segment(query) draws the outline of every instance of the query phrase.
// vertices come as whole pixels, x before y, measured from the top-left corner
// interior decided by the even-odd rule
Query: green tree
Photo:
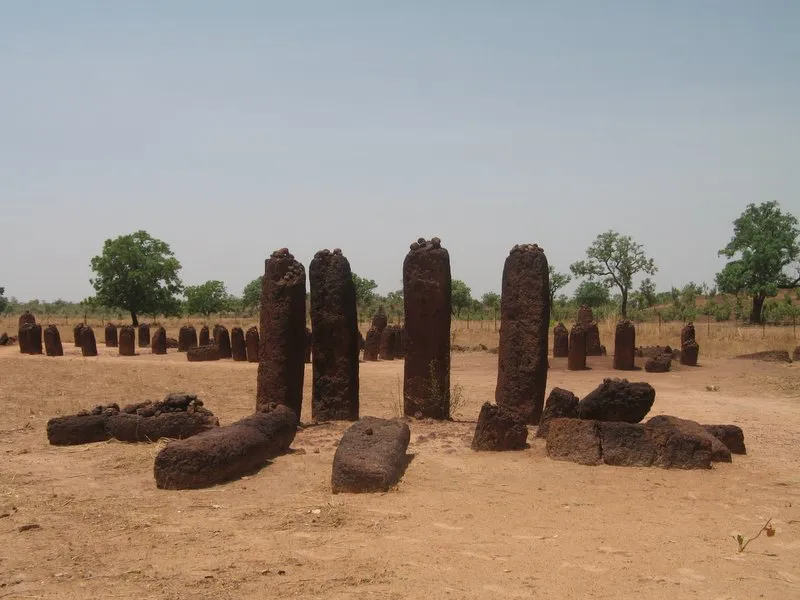
[[[556,272],[554,265],[549,265],[550,302],[551,310],[554,305],[554,301],[557,291],[564,288],[573,279],[569,274]]]
[[[574,299],[577,305],[586,305],[592,308],[597,308],[609,303],[610,299],[610,295],[609,288],[602,282],[587,280],[578,285],[574,294]]]
[[[472,303],[471,290],[463,280],[452,280],[451,294],[452,312],[458,318],[460,318],[461,312],[466,309],[469,309]]]
[[[4,295],[5,291],[4,287],[0,286],[0,314],[3,314],[6,310],[10,302],[6,299]]]
[[[587,277],[591,280],[597,278],[604,282],[607,287],[614,286],[618,288],[621,296],[621,314],[623,318],[627,318],[627,307],[629,293],[633,285],[633,277],[638,273],[642,272],[649,275],[654,275],[657,270],[653,260],[645,255],[643,246],[629,237],[610,230],[597,236],[592,245],[586,250],[587,260],[574,263],[569,268],[575,276]]]
[[[798,221],[795,216],[782,212],[776,201],[759,204],[749,204],[741,215],[733,222],[734,234],[727,246],[718,252],[730,260],[715,279],[720,292],[736,294],[746,291],[752,298],[750,323],[761,323],[765,298],[776,296],[779,289],[797,286],[800,281],[800,267],[797,262],[800,252]],[[796,276],[790,277],[785,271],[791,267],[797,270]]]
[[[262,277],[258,277],[250,282],[244,287],[241,300],[242,305],[245,310],[256,310],[260,308],[261,293],[262,285]]]
[[[494,292],[487,292],[482,295],[481,301],[486,309],[491,311],[493,314],[493,318],[495,322],[495,328],[496,326],[497,314],[499,310],[500,306],[500,295]]]
[[[657,301],[656,287],[655,283],[648,277],[641,281],[638,289],[638,293],[640,301],[640,308],[649,308],[654,307]]]
[[[200,285],[194,286],[187,286],[185,290],[186,302],[186,310],[188,314],[198,314],[202,315],[206,318],[212,314],[222,312],[229,304],[230,298],[222,281],[214,280],[210,280]]]
[[[152,237],[145,231],[141,230],[134,233],[105,240],[102,253],[92,258],[90,264],[95,276],[89,280],[96,292],[95,299],[98,305],[129,312],[134,326],[139,324],[137,314],[174,314],[179,305],[176,295],[182,292],[183,286],[178,273],[181,267],[167,243]]]
[[[353,271],[352,276],[355,285],[357,302],[360,307],[364,307],[369,305],[374,301],[375,297],[374,290],[378,287],[376,282],[373,280],[360,277]]]

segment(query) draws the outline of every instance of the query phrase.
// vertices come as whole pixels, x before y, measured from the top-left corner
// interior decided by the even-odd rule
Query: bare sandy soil
[[[188,363],[183,355],[120,357],[100,345],[100,357],[84,359],[67,343],[68,356],[58,359],[19,355],[16,347],[0,348],[0,598],[362,598],[700,598],[707,599],[800,598],[800,396],[800,365],[763,364],[731,359],[713,359],[694,369],[680,368],[669,374],[628,373],[628,379],[650,381],[658,391],[652,414],[667,413],[708,423],[736,423],[744,429],[749,453],[705,472],[579,465],[549,460],[531,428],[530,449],[515,453],[475,453],[468,448],[480,404],[494,397],[497,357],[487,353],[454,354],[453,382],[463,386],[464,401],[455,415],[464,422],[411,422],[413,461],[396,490],[378,495],[331,495],[330,482],[332,455],[346,424],[322,424],[299,431],[291,454],[278,458],[255,476],[203,491],[160,491],[155,486],[151,467],[160,444],[131,445],[113,442],[66,448],[48,446],[45,431],[46,419],[101,403],[159,399],[172,390],[197,393],[225,424],[249,413],[255,403],[256,365],[243,363]],[[395,417],[400,404],[402,361],[361,364],[362,414]],[[562,386],[582,396],[613,372],[607,358],[590,359],[591,372],[568,373],[562,360],[553,358],[547,387]],[[775,537],[761,536],[739,555],[732,534],[754,535],[769,517],[777,530]],[[310,373],[307,369],[304,421],[310,420]]]

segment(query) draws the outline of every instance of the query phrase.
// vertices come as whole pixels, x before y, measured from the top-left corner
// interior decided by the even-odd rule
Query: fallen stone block
[[[601,441],[598,423],[592,420],[584,420],[569,418],[557,418],[550,421],[546,442],[546,452],[549,457],[555,460],[567,461],[585,465],[598,465],[602,463]]]
[[[741,428],[735,425],[726,424],[728,425],[703,425],[704,428],[712,435],[719,440],[734,454],[746,454],[746,450],[743,432]]]
[[[708,436],[699,436],[685,428],[677,427],[671,420],[659,419],[655,420],[651,419],[645,426],[649,436],[657,450],[652,465],[664,468],[699,469],[711,469],[712,443]]]
[[[677,417],[666,415],[659,415],[649,419],[646,425],[649,427],[658,427],[664,424],[668,424],[677,430],[697,437],[707,439],[711,445],[711,462],[732,462],[731,451],[721,441],[710,433],[701,425],[694,421],[683,419]]]
[[[653,464],[657,450],[646,429],[643,425],[624,422],[598,422],[601,440],[602,457],[605,464],[616,466],[637,466],[648,467]]]
[[[646,361],[645,368],[646,371],[652,373],[660,373],[669,372],[671,369],[671,364],[672,360],[671,355],[663,354],[658,357],[650,358]]]
[[[347,430],[341,439],[334,456],[331,483],[333,493],[386,492],[399,481],[408,463],[406,452],[410,439],[410,430],[407,424],[399,419],[381,419],[373,417],[363,417]]]
[[[536,432],[535,437],[540,438],[546,438],[549,430],[549,425],[552,420],[558,418],[579,418],[578,409],[578,398],[570,391],[556,387],[552,389],[546,401],[542,416]]]
[[[786,350],[771,350],[767,351],[764,351],[740,355],[735,358],[740,359],[756,360],[766,362],[784,362],[791,363],[792,360],[788,351]]]
[[[47,436],[50,444],[60,446],[86,444],[106,441],[111,438],[105,426],[105,416],[101,414],[77,414],[52,418],[47,422]]]
[[[621,421],[633,423],[640,422],[647,414],[655,401],[655,390],[649,383],[631,383],[624,379],[614,379],[606,378],[601,385],[582,399],[578,404],[579,418],[603,421]]]
[[[157,487],[163,489],[194,489],[207,487],[233,480],[255,472],[266,464],[268,460],[287,452],[296,435],[298,420],[293,411],[284,405],[263,405],[263,411],[246,417],[228,426],[214,428],[187,439],[171,442],[160,451],[156,457],[154,467],[154,475]]]
[[[485,402],[481,409],[471,446],[474,451],[500,451],[521,450],[527,447],[528,430],[524,419],[515,410]]]
[[[215,361],[220,360],[221,357],[217,346],[213,344],[203,345],[192,347],[187,350],[187,360],[190,362]]]

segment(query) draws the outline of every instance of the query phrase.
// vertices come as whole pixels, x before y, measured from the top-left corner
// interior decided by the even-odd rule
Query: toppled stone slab
[[[678,353],[678,352],[674,350],[668,345],[664,346],[641,346],[636,348],[635,353],[637,357],[650,358],[657,358],[664,355],[668,355],[672,358],[676,358]]]
[[[708,440],[711,445],[711,462],[732,462],[731,451],[721,441],[701,425],[694,421],[683,419],[677,417],[666,415],[658,415],[648,420],[645,427],[652,428],[658,428],[668,425],[679,431],[695,437]]]
[[[712,435],[719,440],[734,454],[746,454],[746,450],[743,432],[741,428],[735,425],[726,424],[724,425],[703,425],[704,428]]]
[[[230,481],[255,472],[264,466],[270,459],[287,453],[296,435],[298,420],[293,410],[284,405],[262,404],[259,411],[228,426],[215,428],[184,440],[171,442],[159,452],[155,459],[154,472],[157,487],[163,489],[198,489]]]
[[[333,493],[386,492],[399,481],[408,463],[406,452],[410,439],[410,430],[407,424],[399,419],[383,419],[372,417],[363,417],[346,431],[340,441],[334,456],[331,483]]]
[[[218,347],[213,344],[197,346],[188,349],[186,353],[187,355],[187,360],[190,362],[216,361],[221,359]]]
[[[788,351],[786,350],[767,350],[769,351],[764,351],[740,355],[736,356],[737,359],[746,359],[767,362],[785,362],[790,363],[792,360]]]
[[[655,390],[650,384],[642,382],[632,383],[625,379],[616,379],[606,378],[601,385],[582,399],[579,403],[579,415],[581,419],[590,419],[602,421],[623,421],[633,423],[639,423],[647,414],[655,401]]]
[[[645,364],[645,371],[652,373],[659,373],[670,372],[672,360],[671,355],[665,354],[660,355],[660,356],[648,359]]]
[[[0,346],[4,346],[8,345],[10,337],[5,332],[1,334],[0,335]]]
[[[603,462],[608,465],[617,466],[637,466],[648,467],[652,465],[658,452],[644,425],[624,422],[598,422]]]
[[[53,445],[71,445],[91,443],[115,439],[127,442],[155,441],[161,438],[171,438],[180,439],[189,437],[218,426],[218,420],[211,411],[203,407],[203,402],[194,395],[182,394],[170,394],[162,401],[147,401],[129,405],[121,410],[118,404],[100,405],[92,409],[72,415],[50,419],[47,425],[48,441]]]
[[[535,437],[540,438],[546,438],[549,430],[549,424],[553,419],[562,418],[579,418],[578,408],[579,400],[571,391],[556,387],[552,389],[546,401],[544,409]]]
[[[698,436],[693,431],[677,426],[672,421],[659,419],[648,423],[644,426],[650,439],[656,447],[656,452],[653,462],[653,466],[664,468],[697,469],[711,469],[712,443],[708,436]]]
[[[521,450],[527,447],[528,430],[524,419],[519,412],[501,405],[496,405],[486,402],[481,409],[471,446],[474,451],[500,451]]]
[[[586,465],[598,465],[602,463],[602,455],[600,443],[600,433],[597,421],[566,418],[558,418],[550,421],[546,442],[546,453],[551,459],[573,462]]]

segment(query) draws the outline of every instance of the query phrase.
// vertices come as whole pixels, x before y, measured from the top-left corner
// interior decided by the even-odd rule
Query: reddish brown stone
[[[724,444],[729,449],[731,453],[738,454],[746,454],[746,450],[743,431],[739,426],[727,424],[729,425],[703,425],[704,429]]]
[[[642,382],[631,383],[625,379],[618,379],[606,378],[597,388],[585,396],[579,403],[578,409],[580,418],[602,421],[621,421],[633,423],[638,423],[647,415],[655,400],[655,390],[650,384]]]
[[[247,353],[244,332],[241,327],[232,327],[230,338],[231,350],[231,356],[234,361],[247,361]]]
[[[450,371],[451,277],[449,254],[437,237],[427,242],[421,238],[413,244],[403,263],[403,280],[405,324],[404,401],[404,414],[408,416],[418,416],[437,419],[447,419],[450,415]]]
[[[712,434],[705,428],[696,422],[667,415],[658,415],[648,420],[646,427],[650,429],[658,429],[664,427],[671,427],[681,432],[701,439],[706,438],[710,443],[711,454],[710,458],[712,462],[732,462],[731,452],[723,442]]]
[[[42,354],[42,330],[40,325],[28,321],[23,323],[18,332],[18,341],[20,352],[24,354],[35,355]]]
[[[145,323],[140,323],[138,327],[138,344],[140,348],[144,348],[151,347],[151,337],[150,328],[149,324]]]
[[[313,337],[312,332],[310,328],[306,327],[305,332],[305,339],[304,360],[305,364],[312,364],[312,345]]]
[[[55,325],[51,324],[44,331],[44,339],[45,349],[47,356],[63,356],[63,348],[59,331]]]
[[[687,366],[697,366],[699,353],[699,346],[695,340],[690,340],[682,344],[680,355],[680,364]]]
[[[81,343],[81,331],[84,326],[84,323],[77,323],[73,328],[73,342],[75,347],[80,347]]]
[[[82,354],[85,357],[93,357],[98,355],[95,335],[92,328],[88,326],[83,326],[80,333],[80,337]]]
[[[593,313],[592,308],[586,305],[581,305],[578,310],[576,322],[584,325],[588,325],[594,322]]]
[[[198,341],[198,345],[202,346],[206,346],[211,344],[211,340],[209,328],[207,325],[203,325],[200,330],[199,335]]]
[[[544,406],[548,364],[549,300],[549,275],[547,259],[542,249],[535,244],[515,246],[505,261],[502,279],[501,308],[501,322],[499,344],[498,376],[495,397],[497,404],[517,411],[528,424],[538,424]]]
[[[247,358],[248,362],[253,362],[257,363],[259,360],[259,334],[257,326],[252,326],[247,330],[245,338]]]
[[[615,339],[615,345],[613,365],[614,369],[621,370],[633,370],[635,367],[635,328],[632,322],[628,320],[621,320],[616,324]]]
[[[606,353],[600,341],[599,328],[597,324],[593,322],[586,325],[586,356],[602,356]]]
[[[178,342],[178,352],[185,352],[189,349],[198,345],[197,333],[194,326],[188,324],[181,326],[179,331]]]
[[[273,403],[285,405],[292,409],[299,420],[302,407],[306,336],[306,276],[304,267],[289,253],[288,249],[284,248],[275,252],[265,262],[265,274],[262,279],[260,318],[261,345],[259,357],[257,406]]]
[[[662,355],[654,358],[650,358],[646,361],[645,368],[646,371],[652,373],[662,373],[670,371],[672,359],[671,355],[663,354]]]
[[[395,354],[397,331],[394,326],[387,326],[381,334],[379,349],[379,358],[382,360],[394,360]]]
[[[136,341],[135,328],[132,326],[124,326],[120,328],[119,335],[119,356],[134,356],[136,353]]]
[[[481,409],[471,445],[472,449],[476,451],[502,451],[521,450],[527,447],[528,430],[524,420],[517,410],[485,402]]]
[[[708,436],[698,436],[693,432],[677,426],[670,420],[660,419],[655,421],[651,419],[645,426],[649,437],[656,447],[656,454],[652,465],[664,468],[699,469],[711,469],[712,443]]]
[[[564,358],[569,356],[569,333],[564,324],[559,322],[554,328],[553,357]]]
[[[163,355],[167,354],[167,337],[166,330],[162,327],[158,327],[152,335],[151,344],[151,353],[154,355]]]
[[[765,362],[780,362],[791,363],[792,360],[787,350],[769,350],[767,351],[763,351],[735,356],[736,358],[741,359],[753,360]]]
[[[381,334],[376,328],[370,328],[367,333],[364,348],[364,361],[377,361],[379,356],[379,351]]]
[[[196,362],[215,361],[220,360],[219,349],[215,344],[209,344],[207,345],[191,347],[187,352],[187,360],[190,362]]]
[[[680,337],[682,345],[687,342],[696,340],[696,333],[695,328],[692,322],[690,322],[682,328]]]
[[[356,292],[349,262],[339,249],[318,251],[309,266],[310,296],[310,312],[312,328],[312,418],[317,421],[332,420],[357,420],[359,416],[359,346]]]
[[[118,333],[116,325],[112,323],[108,323],[105,327],[104,331],[105,347],[118,347]]]
[[[18,329],[21,329],[23,325],[28,324],[35,324],[36,320],[34,315],[28,311],[26,311],[18,318]]]
[[[269,412],[258,412],[225,427],[216,427],[187,439],[171,442],[160,451],[155,459],[154,472],[157,487],[161,489],[194,489],[208,487],[254,473],[267,464],[268,459],[287,453],[296,434],[298,422],[296,414],[287,406],[264,405],[264,409],[273,406]]]
[[[557,387],[552,389],[547,399],[542,416],[539,423],[535,437],[540,438],[546,438],[549,430],[549,425],[552,420],[559,418],[579,418],[578,407],[579,399],[570,391]]]
[[[568,370],[584,370],[587,368],[586,363],[586,352],[587,330],[585,325],[577,323],[572,327],[569,336]]]
[[[602,461],[602,456],[599,427],[596,421],[567,418],[557,418],[550,422],[546,440],[546,453],[551,459],[573,462],[586,465],[599,465]]]
[[[377,330],[382,334],[384,330],[388,325],[388,318],[386,314],[383,306],[379,306],[371,322],[371,326]]]
[[[221,359],[232,358],[231,338],[227,329],[224,325],[215,325],[213,332],[214,343],[217,346],[219,355]]]
[[[396,328],[394,352],[394,357],[397,359],[402,359],[405,357],[404,334],[404,327],[398,325]]]

